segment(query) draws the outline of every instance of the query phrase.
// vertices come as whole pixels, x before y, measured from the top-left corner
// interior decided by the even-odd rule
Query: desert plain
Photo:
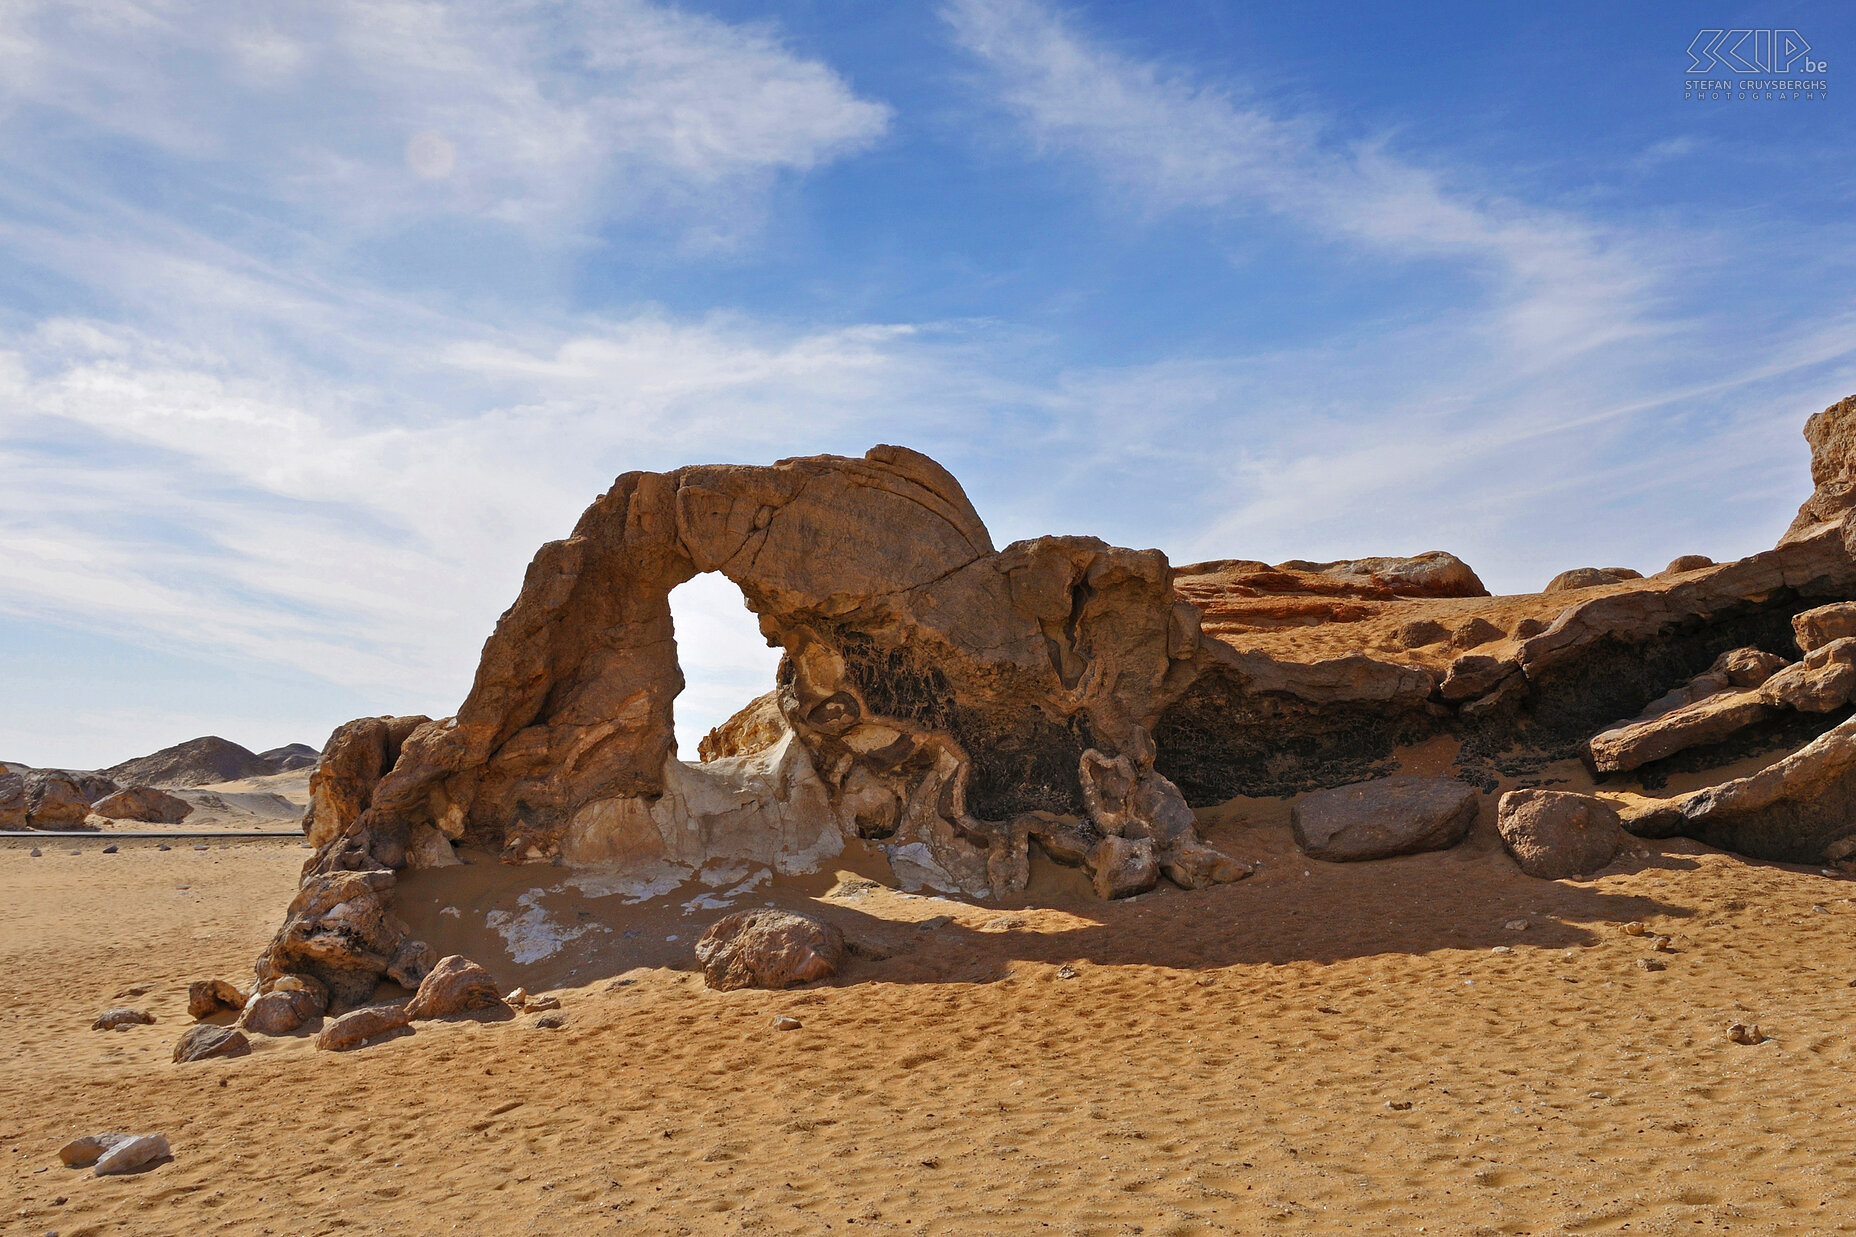
[[[414,928],[470,918],[469,950],[507,985],[559,996],[558,1028],[509,1011],[437,1021],[350,1053],[316,1052],[313,1031],[255,1039],[250,1056],[171,1064],[191,979],[245,973],[274,930],[307,853],[293,840],[198,843],[52,838],[0,843],[0,995],[8,1032],[0,1083],[0,1231],[25,1234],[824,1233],[1828,1233],[1856,1228],[1856,1097],[1850,1086],[1856,887],[1817,868],[1752,861],[1682,840],[1635,842],[1590,880],[1538,881],[1515,869],[1485,816],[1457,849],[1344,866],[1305,859],[1289,838],[1288,799],[1238,800],[1199,814],[1208,840],[1258,867],[1244,882],[1101,902],[1072,870],[1038,862],[1028,892],[997,906],[899,892],[879,860],[762,884],[741,900],[810,910],[887,958],[851,958],[833,980],[787,992],[707,990],[686,948],[717,913],[700,881],[643,902],[555,881],[539,904],[564,946],[527,964],[482,920],[534,888],[533,871],[485,857],[408,879],[399,905]],[[140,1174],[103,1178],[58,1164],[60,1144],[99,1129],[165,1131],[174,1158]],[[100,1009],[129,1003],[159,1020],[112,1033],[88,1029]],[[1447,754],[1434,744],[1402,754],[1401,771],[1433,772]],[[1729,1042],[1734,1022],[1760,1026],[1762,1043]]]

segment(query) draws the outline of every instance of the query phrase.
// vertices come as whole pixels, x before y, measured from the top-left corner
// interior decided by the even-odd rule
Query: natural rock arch
[[[1092,538],[1045,537],[997,550],[957,480],[928,457],[885,445],[858,460],[829,457],[625,475],[584,513],[570,538],[543,546],[485,648],[474,686],[456,717],[417,725],[343,782],[340,735],[325,756],[310,814],[319,870],[400,866],[438,834],[521,858],[614,863],[755,849],[744,857],[812,860],[847,833],[878,840],[903,879],[975,895],[1012,893],[1026,884],[1028,837],[1037,836],[1053,856],[1088,868],[1105,897],[1150,887],[1160,871],[1188,887],[1239,878],[1246,869],[1202,844],[1180,793],[1153,769],[1152,724],[1180,688],[1198,645],[1197,610],[1173,598],[1171,569],[1160,552],[1116,549]],[[728,752],[696,775],[673,758],[672,702],[682,687],[669,602],[671,589],[705,570],[734,580],[783,657],[771,708],[788,734],[772,744]],[[691,805],[733,795],[742,802],[714,813]]]

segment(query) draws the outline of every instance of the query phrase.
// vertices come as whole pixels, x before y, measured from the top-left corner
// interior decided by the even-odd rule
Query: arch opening
[[[704,572],[671,590],[669,602],[684,686],[671,705],[678,760],[697,764],[701,739],[756,698],[773,689],[782,650],[769,646],[759,627],[757,615],[747,608],[740,587],[720,573]]]

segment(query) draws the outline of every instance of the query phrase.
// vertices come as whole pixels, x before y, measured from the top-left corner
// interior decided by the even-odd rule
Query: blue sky
[[[1732,558],[1772,544],[1809,488],[1802,419],[1856,388],[1856,175],[1842,65],[1856,43],[1856,10],[1833,4],[1602,5],[1048,4],[1033,0],[865,3],[234,4],[17,0],[0,10],[0,743],[0,759],[93,767],[210,731],[258,748],[308,740],[361,713],[453,711],[529,557],[622,470],[912,445],[960,475],[999,543],[1044,532],[1091,533],[1174,557],[1331,558],[1451,549],[1498,591],[1530,591],[1567,566],[1658,567],[1681,552]],[[689,690],[678,706],[684,746],[770,681],[771,659],[726,583],[703,579],[675,598]],[[1702,27],[1797,30],[1833,87],[1823,99],[1685,101],[1686,50]]]

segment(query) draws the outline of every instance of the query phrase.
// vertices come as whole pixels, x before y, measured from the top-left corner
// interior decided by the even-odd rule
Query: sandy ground
[[[724,900],[697,884],[640,903],[563,871],[477,863],[408,879],[401,910],[429,940],[472,953],[507,982],[560,993],[567,1025],[543,1030],[532,1015],[445,1021],[349,1054],[316,1053],[305,1036],[258,1040],[252,1056],[180,1066],[169,1060],[192,978],[244,976],[288,900],[307,851],[292,842],[102,848],[104,841],[0,843],[0,1232],[11,1234],[1153,1233],[1824,1233],[1856,1229],[1856,1088],[1850,1084],[1856,886],[1818,872],[1749,862],[1681,842],[1636,848],[1592,881],[1545,883],[1522,876],[1501,852],[1486,819],[1458,850],[1367,865],[1322,865],[1293,851],[1279,800],[1206,813],[1211,839],[1263,867],[1243,884],[1101,904],[1082,895],[1072,872],[1039,866],[1036,910],[973,906],[822,877],[757,885],[730,903],[804,906],[841,924],[866,952],[827,985],[783,993],[705,991],[687,950]],[[57,1165],[56,1148],[74,1135],[112,1129],[166,1133],[174,1158],[134,1177],[101,1179]],[[150,1009],[159,1023],[113,1033],[86,1029],[98,1010],[120,1003]],[[1772,1038],[1748,1047],[1723,1037],[1730,1021],[1758,1022]],[[1673,938],[1671,953],[1619,930],[1632,920]]]

